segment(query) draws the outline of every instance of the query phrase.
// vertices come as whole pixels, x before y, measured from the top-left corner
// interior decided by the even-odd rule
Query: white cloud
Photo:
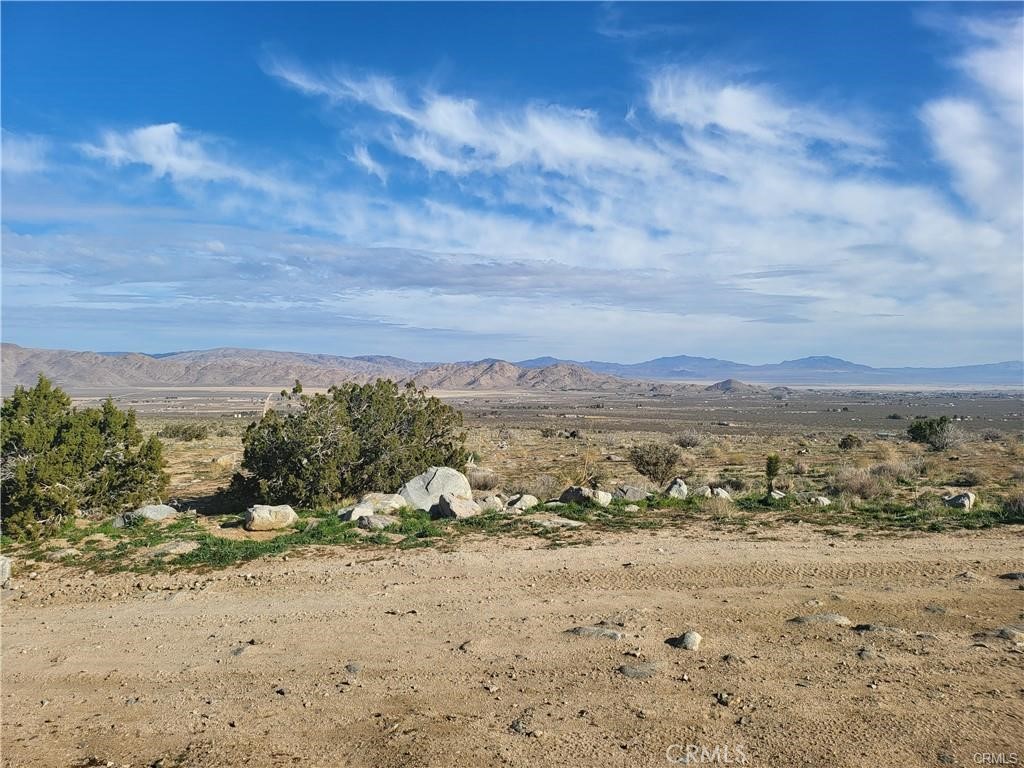
[[[352,161],[357,165],[364,169],[367,173],[376,177],[386,186],[388,175],[388,170],[374,159],[365,145],[356,145],[353,150]]]
[[[83,144],[79,147],[87,156],[104,160],[115,166],[122,166],[134,164],[148,166],[156,177],[168,177],[174,183],[232,183],[244,189],[254,190],[273,196],[301,194],[300,187],[264,172],[253,171],[240,164],[214,157],[200,137],[188,137],[177,122],[147,126],[124,132],[105,131],[99,144]]]
[[[1024,155],[1021,148],[1024,131],[1024,20],[1017,18],[1005,24],[967,20],[961,28],[970,41],[966,51],[952,63],[968,78],[964,94],[930,101],[921,109],[921,117],[930,134],[937,157],[948,167],[959,195],[983,218],[1000,222],[1019,236],[1024,202]]]
[[[48,157],[51,147],[50,141],[43,137],[28,135],[20,135],[4,130],[0,136],[0,168],[4,174],[31,174],[46,170],[48,166]]]

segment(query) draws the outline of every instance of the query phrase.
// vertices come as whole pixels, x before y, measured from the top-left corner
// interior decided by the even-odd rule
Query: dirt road
[[[46,564],[33,580],[24,565],[3,598],[3,766],[159,765],[168,766],[670,766],[703,755],[703,764],[766,766],[903,766],[978,765],[978,755],[1024,756],[1024,647],[1011,639],[973,635],[1022,623],[1024,592],[1000,574],[1024,570],[1024,529],[892,538],[834,538],[792,527],[756,536],[697,529],[603,536],[597,544],[551,549],[540,538],[460,540],[457,552],[328,549],[206,574],[96,576]],[[572,636],[566,629],[600,624],[625,635],[619,640]],[[837,613],[872,631],[825,622],[796,624],[790,618]],[[664,642],[692,628],[705,638],[697,651],[678,649]]]

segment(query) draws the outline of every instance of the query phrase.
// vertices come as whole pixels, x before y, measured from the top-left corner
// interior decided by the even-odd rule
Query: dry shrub
[[[1003,432],[997,429],[986,429],[981,434],[982,439],[987,442],[997,442],[1002,440],[1004,436]]]
[[[745,464],[746,460],[746,454],[734,451],[726,454],[724,457],[724,462],[726,465],[741,466]]]
[[[864,499],[874,498],[883,494],[888,488],[888,484],[884,479],[873,474],[867,470],[860,468],[845,467],[836,472],[833,476],[831,482],[831,487],[834,493],[846,494]]]
[[[850,450],[862,447],[863,445],[863,440],[855,434],[847,434],[839,441],[838,446],[841,450]]]
[[[473,490],[492,490],[498,487],[499,483],[499,478],[496,472],[492,469],[480,467],[469,467],[466,471],[466,476]]]
[[[1019,486],[1010,491],[1004,498],[1002,506],[1005,513],[1019,520],[1024,518],[1024,486]]]
[[[746,490],[748,486],[746,479],[741,476],[730,474],[720,476],[719,480],[711,485],[725,488],[731,492],[740,492]]]
[[[538,475],[528,483],[520,483],[508,489],[510,495],[525,494],[535,495],[541,501],[557,499],[565,488],[565,484],[551,474],[543,473]]]
[[[987,477],[981,471],[977,470],[968,469],[961,472],[950,484],[957,487],[974,487],[982,485],[987,481]]]
[[[774,489],[787,493],[793,492],[795,489],[795,485],[792,479],[784,475],[775,477],[773,485]]]
[[[676,437],[675,444],[682,448],[695,448],[703,445],[708,442],[709,436],[708,434],[695,429],[689,429],[684,431]]]
[[[884,462],[886,463],[895,461],[898,457],[898,453],[894,446],[889,443],[881,442],[875,444],[875,451],[874,449],[875,458],[880,462]]]
[[[670,482],[676,474],[681,456],[678,448],[669,444],[654,442],[649,442],[631,447],[628,455],[633,468],[640,474],[649,479],[659,486],[663,486]]]
[[[702,498],[700,505],[703,512],[714,518],[729,517],[734,513],[735,509],[732,503],[715,495],[709,498]]]
[[[871,466],[869,472],[876,477],[883,478],[895,482],[910,482],[916,478],[917,473],[914,466],[906,462],[900,461],[887,461]]]
[[[810,471],[810,467],[808,463],[803,461],[796,461],[793,466],[793,473],[797,475],[807,475]]]

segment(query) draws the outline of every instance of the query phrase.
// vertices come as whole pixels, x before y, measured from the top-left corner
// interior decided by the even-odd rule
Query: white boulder
[[[946,506],[970,511],[974,505],[977,497],[974,493],[968,491],[956,494],[947,495],[942,497],[943,502]]]
[[[265,531],[285,528],[294,524],[299,518],[290,505],[254,505],[245,511],[244,528],[249,531]]]
[[[398,493],[410,507],[423,511],[429,511],[438,504],[442,495],[472,500],[472,491],[468,479],[461,473],[454,469],[446,467],[432,467],[421,474],[411,479],[402,486]]]
[[[665,492],[666,495],[671,498],[686,499],[688,495],[689,491],[684,479],[680,477],[677,477],[670,483]]]
[[[338,514],[342,520],[351,521],[377,514],[384,514],[401,509],[407,505],[406,499],[397,494],[392,494],[372,492],[364,495],[357,504],[340,510]]]

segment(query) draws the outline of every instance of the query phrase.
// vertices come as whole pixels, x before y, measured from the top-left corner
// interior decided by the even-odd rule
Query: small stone
[[[849,618],[841,614],[835,613],[820,613],[816,614],[804,615],[795,617],[789,620],[790,623],[803,624],[832,624],[842,626],[850,626],[852,623]]]
[[[733,694],[721,691],[714,694],[716,702],[720,705],[725,707],[729,706],[733,698]]]
[[[624,676],[631,679],[648,679],[656,675],[658,671],[658,666],[654,663],[649,662],[632,665],[623,665],[618,668],[618,672]]]
[[[997,638],[1009,640],[1016,642],[1024,642],[1024,624],[1019,624],[1015,625],[1009,625],[999,628],[993,632]]]
[[[393,525],[397,525],[401,522],[400,518],[391,515],[383,514],[372,514],[361,516],[357,518],[357,526],[362,529],[374,531],[381,531]]]
[[[688,630],[679,637],[669,638],[665,643],[676,648],[694,651],[698,650],[703,638],[699,633],[693,630]]]
[[[602,626],[580,626],[567,630],[565,634],[571,634],[579,637],[583,637],[607,639],[617,641],[623,639],[625,635],[621,632]]]

